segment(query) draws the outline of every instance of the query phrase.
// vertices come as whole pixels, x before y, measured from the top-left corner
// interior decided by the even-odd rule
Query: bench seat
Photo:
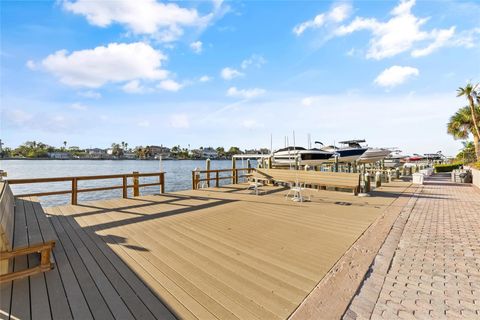
[[[358,195],[360,184],[360,174],[356,173],[344,173],[332,172],[310,171],[296,170],[274,169],[257,169],[256,173],[264,177],[264,179],[268,179],[276,182],[291,183],[303,183],[301,184],[322,187],[328,187],[352,190],[355,195]]]
[[[55,245],[56,237],[55,233],[42,208],[37,198],[33,197],[15,199],[7,183],[2,183],[1,187],[0,205],[2,209],[0,216],[0,229],[1,233],[0,240],[0,283],[14,280],[26,277],[52,269],[54,265],[52,250]]]

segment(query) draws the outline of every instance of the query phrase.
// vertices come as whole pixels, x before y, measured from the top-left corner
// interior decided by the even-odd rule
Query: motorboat
[[[404,160],[410,156],[404,155],[402,155],[400,150],[393,150],[384,160],[384,167],[387,168],[396,168],[401,166],[402,165],[402,161],[406,161]]]
[[[426,158],[418,154],[413,154],[415,155],[406,158],[404,159],[408,162],[417,162],[422,160]]]
[[[382,148],[368,148],[366,152],[359,158],[358,163],[364,164],[367,163],[374,163],[385,159],[391,152],[390,150]]]
[[[446,158],[442,153],[441,151],[436,152],[438,153],[424,154],[424,158],[428,161],[437,161],[444,160]]]
[[[314,148],[312,149],[308,149],[301,147],[296,147],[290,146],[275,151],[273,154],[273,165],[278,166],[286,166],[303,165],[316,166],[321,164],[327,161],[334,156],[334,152],[326,151]]]
[[[345,147],[328,146],[321,148],[321,150],[329,152],[335,153],[337,158],[338,158],[338,162],[354,162],[358,160],[369,148],[360,146],[359,141],[364,142],[364,140],[350,140],[348,141],[343,141],[338,143],[347,146]],[[335,161],[335,157],[333,157],[328,160],[331,162]],[[322,144],[321,142],[316,141],[315,143]],[[355,141],[357,145],[352,145]]]
[[[349,148],[355,148],[359,149],[366,148],[368,149],[358,158],[357,162],[361,164],[378,162],[382,160],[389,155],[392,151],[388,149],[384,148],[380,148],[362,147],[361,144],[367,142],[364,140],[350,140],[346,141],[339,142],[342,144],[348,145]]]

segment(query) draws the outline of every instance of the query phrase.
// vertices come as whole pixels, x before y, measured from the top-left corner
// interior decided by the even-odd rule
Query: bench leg
[[[354,188],[354,196],[357,196],[358,194],[358,187]]]
[[[10,259],[27,254],[36,253],[40,253],[40,265],[33,267],[27,269],[0,275],[0,283],[2,283],[27,277],[38,273],[45,272],[52,269],[54,265],[51,260],[51,253],[55,243],[53,241],[42,246],[40,250],[35,250],[35,248],[22,248],[18,253],[12,252],[3,253],[5,257],[2,257],[2,260],[7,258],[6,256],[8,255]]]

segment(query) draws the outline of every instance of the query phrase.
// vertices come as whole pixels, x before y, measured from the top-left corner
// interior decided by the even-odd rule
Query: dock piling
[[[138,171],[134,171],[133,174],[133,195],[134,197],[138,197],[139,195],[139,179],[138,175],[139,173]]]

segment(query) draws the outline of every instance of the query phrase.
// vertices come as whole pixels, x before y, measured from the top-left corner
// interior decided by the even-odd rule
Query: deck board
[[[37,274],[30,277],[30,285],[31,313],[32,319],[51,319],[51,315],[48,297],[48,293],[44,273],[40,274]],[[22,200],[17,200],[17,204],[22,201],[24,208],[28,231],[28,243],[32,244],[43,243],[43,238],[36,216],[35,211],[31,202]],[[31,253],[28,257],[28,262],[29,266],[38,265],[40,261],[39,256]]]
[[[22,279],[14,280],[12,284],[11,313],[16,315],[19,319],[30,319],[30,295],[26,296],[25,292],[29,292],[30,278],[24,278]],[[26,217],[25,216],[25,209],[23,201],[16,204],[16,208],[18,208],[17,214],[15,214],[14,233],[14,247],[22,247],[28,245],[27,233],[21,228],[25,228]],[[27,256],[23,256],[14,258],[14,263],[13,270],[16,271],[22,270],[28,267],[28,261]]]
[[[42,236],[34,231],[40,224],[51,223],[53,233],[58,239],[54,252],[56,268],[49,272],[14,283],[11,314],[24,319],[34,318],[33,310],[38,310],[38,318],[66,319],[70,318],[127,319],[286,319],[358,238],[407,187],[408,183],[396,182],[383,187],[372,198],[359,198],[347,193],[326,191],[312,191],[312,202],[297,203],[285,199],[286,191],[281,188],[265,187],[267,194],[256,196],[245,190],[245,184],[199,190],[193,190],[127,199],[114,199],[88,202],[73,206],[69,205],[45,208],[48,218],[44,221],[25,213],[25,209],[36,214],[42,210],[36,201],[24,203],[23,217],[32,228],[32,237]],[[2,294],[9,292],[8,283],[1,286]],[[32,314],[21,314],[31,306]],[[33,298],[24,300],[26,291]],[[6,312],[2,296],[2,312]],[[29,307],[21,311],[21,305]]]

